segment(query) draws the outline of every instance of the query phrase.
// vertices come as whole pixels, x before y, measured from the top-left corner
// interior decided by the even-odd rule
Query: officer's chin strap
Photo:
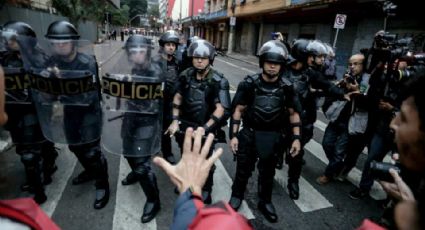
[[[263,74],[265,75],[270,79],[272,79],[280,75],[281,72],[279,72],[279,73],[275,75],[272,75],[268,74],[263,68]]]
[[[202,74],[204,74],[208,69],[209,71],[210,65],[207,65],[204,69],[195,68],[197,73]]]

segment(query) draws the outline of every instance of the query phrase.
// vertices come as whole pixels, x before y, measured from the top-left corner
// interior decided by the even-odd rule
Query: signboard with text
[[[347,17],[347,15],[343,14],[337,14],[335,19],[334,26],[335,29],[344,29]]]

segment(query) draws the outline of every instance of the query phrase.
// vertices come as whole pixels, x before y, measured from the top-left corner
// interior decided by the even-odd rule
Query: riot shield
[[[97,65],[93,55],[93,47],[91,43],[87,41],[78,40],[40,40],[39,45],[30,38],[26,37],[19,37],[21,52],[24,65],[28,72],[31,83],[31,92],[33,100],[44,136],[49,140],[56,143],[71,144],[81,144],[93,142],[100,138],[101,128],[101,114],[99,86],[97,74]],[[34,47],[42,50],[43,55],[34,55]]]
[[[138,55],[134,49],[131,53],[127,51],[128,58],[122,58],[113,66],[109,66],[109,70],[102,77],[103,121],[101,143],[104,150],[110,153],[117,154],[121,154],[127,157],[133,157],[150,156],[159,152],[161,147],[162,125],[163,101],[163,89],[164,85],[161,76],[161,71],[158,65],[151,62],[148,51],[139,55],[145,55],[137,65],[132,59]]]
[[[5,127],[10,133],[14,144],[31,144],[44,142],[45,140],[42,133],[38,119],[35,106],[32,102],[30,91],[31,80],[29,76],[23,68],[16,68],[4,67],[5,78],[6,112],[8,113],[9,119]]]
[[[29,91],[31,84],[30,77],[23,68],[19,68],[3,67],[4,72],[5,76],[5,88],[6,104],[12,104],[27,105],[32,103],[30,98]]]

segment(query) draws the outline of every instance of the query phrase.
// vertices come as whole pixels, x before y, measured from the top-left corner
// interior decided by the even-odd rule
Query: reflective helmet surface
[[[77,40],[81,37],[80,36],[74,25],[67,21],[62,20],[60,21],[56,21],[50,24],[46,33],[45,37],[49,39],[66,40],[68,39],[73,40]]]
[[[196,57],[207,58],[210,60],[210,64],[212,64],[216,54],[216,51],[213,45],[207,41],[202,39],[198,39],[191,44],[188,49],[188,57]]]
[[[323,43],[324,42],[322,42],[318,40],[312,40],[307,46],[307,48],[306,48],[309,54],[312,55],[318,56],[319,55],[327,55],[328,52],[327,49]]]
[[[144,47],[148,49],[147,55],[150,56],[151,50],[153,48],[151,39],[148,38],[142,35],[140,35],[136,34],[129,37],[126,42],[124,47],[122,47],[126,50],[127,54],[128,55],[131,50]]]
[[[326,55],[332,57],[336,56],[335,55],[335,52],[331,45],[326,43],[324,43],[324,47],[325,46],[327,51]]]
[[[291,53],[292,57],[301,62],[304,62],[307,58],[308,54],[307,47],[309,45],[310,41],[305,39],[296,39],[291,49]]]
[[[265,61],[283,64],[287,62],[286,61],[288,57],[288,52],[284,44],[281,42],[277,40],[272,40],[263,44],[259,51],[260,63],[260,67],[262,68]]]
[[[27,23],[15,21],[11,21],[4,24],[2,32],[2,35],[7,36],[7,34],[8,32],[10,36],[15,35],[15,36],[20,35],[32,37],[36,38],[36,34],[35,32],[30,25],[27,24]]]
[[[145,47],[152,48],[152,40],[142,35],[131,35],[127,40],[125,44],[125,49],[129,50],[127,49],[138,47]]]
[[[195,41],[199,39],[201,39],[197,36],[194,36],[190,37],[187,41],[187,47],[188,47]]]
[[[166,42],[167,43],[173,43],[177,45],[179,44],[180,37],[179,35],[176,31],[172,30],[168,30],[160,37],[159,42],[160,46],[164,46]]]

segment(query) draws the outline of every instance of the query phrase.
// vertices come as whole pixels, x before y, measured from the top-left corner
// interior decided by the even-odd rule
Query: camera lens
[[[390,182],[393,182],[393,178],[389,172],[389,171],[391,168],[400,173],[400,168],[396,165],[389,163],[372,161],[370,164],[370,172],[373,177],[378,180]]]

